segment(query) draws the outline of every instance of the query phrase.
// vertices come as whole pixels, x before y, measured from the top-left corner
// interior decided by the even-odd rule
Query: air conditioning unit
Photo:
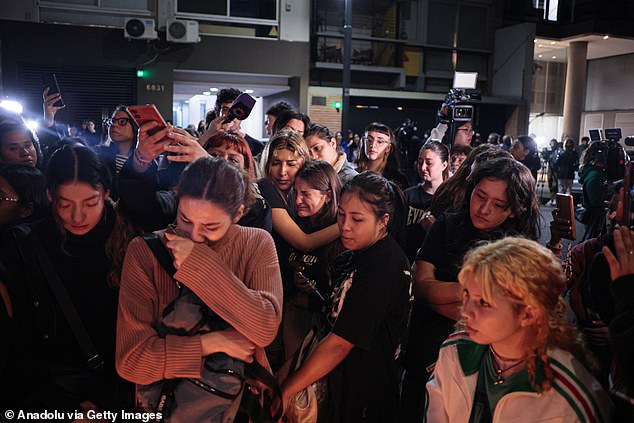
[[[124,37],[127,39],[142,39],[151,40],[158,39],[155,20],[150,18],[125,18],[124,25]]]
[[[190,20],[173,20],[167,22],[167,41],[178,43],[196,43],[201,41],[199,34],[199,25],[198,21]]]

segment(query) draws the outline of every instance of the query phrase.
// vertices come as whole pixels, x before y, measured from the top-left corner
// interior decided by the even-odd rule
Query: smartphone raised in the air
[[[155,105],[151,104],[145,105],[139,105],[131,106],[127,107],[127,111],[139,127],[145,123],[153,121],[157,122],[159,126],[151,129],[148,134],[152,135],[157,132],[167,127],[167,124]]]
[[[43,82],[45,89],[46,87],[50,88],[47,95],[57,94],[57,93],[61,94],[59,86],[55,73],[49,73],[43,75]],[[53,104],[56,107],[63,107],[66,105],[61,98]]]
[[[568,220],[571,224],[571,232],[562,237],[571,240],[576,240],[576,225],[574,217],[574,201],[572,195],[567,194],[557,193],[556,196],[556,206],[558,210],[558,217]]]

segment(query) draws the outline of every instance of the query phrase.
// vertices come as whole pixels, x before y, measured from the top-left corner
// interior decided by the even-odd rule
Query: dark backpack
[[[269,422],[277,421],[280,416],[271,416],[270,405],[274,399],[282,397],[279,386],[272,375],[255,361],[247,363],[233,358],[224,353],[216,353],[205,357],[200,379],[188,378],[161,380],[149,385],[137,385],[137,401],[142,409],[161,414],[157,421],[170,421],[188,422],[201,421],[221,421],[225,422],[238,421]],[[164,338],[168,335],[189,336],[227,329],[232,327],[215,313],[187,287],[175,281],[180,287],[180,294],[163,310],[161,318],[156,327],[159,336]],[[163,243],[154,233],[142,236],[165,271],[172,277],[176,272],[170,255]]]

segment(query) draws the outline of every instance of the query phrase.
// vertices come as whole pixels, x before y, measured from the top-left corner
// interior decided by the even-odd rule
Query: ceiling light
[[[213,92],[219,91],[219,89],[214,87],[212,87],[211,86],[210,91]]]
[[[555,45],[557,43],[555,41],[551,41],[550,43],[551,45]]]
[[[211,94],[212,93],[208,91],[204,91],[202,94],[206,96],[210,96]]]
[[[539,57],[537,58],[541,58],[544,56],[541,54],[537,56]]]
[[[189,102],[189,100],[185,100],[185,103],[188,104]]]
[[[609,39],[609,37],[606,33],[606,35],[604,35],[603,39],[605,40]]]
[[[534,43],[537,43],[537,41],[538,40],[534,39]]]
[[[254,90],[252,89],[248,89],[244,91],[245,93],[250,94],[254,93]]]
[[[539,49],[540,48],[544,46],[541,44],[538,45]]]
[[[556,56],[552,56],[552,59],[556,59],[558,57]]]

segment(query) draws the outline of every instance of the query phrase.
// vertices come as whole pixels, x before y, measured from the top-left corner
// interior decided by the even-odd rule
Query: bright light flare
[[[39,124],[36,120],[26,120],[25,125],[32,131],[37,131]]]
[[[23,112],[23,107],[19,102],[11,100],[3,100],[1,101],[0,102],[0,107],[1,107],[7,110],[15,113],[20,114]]]

